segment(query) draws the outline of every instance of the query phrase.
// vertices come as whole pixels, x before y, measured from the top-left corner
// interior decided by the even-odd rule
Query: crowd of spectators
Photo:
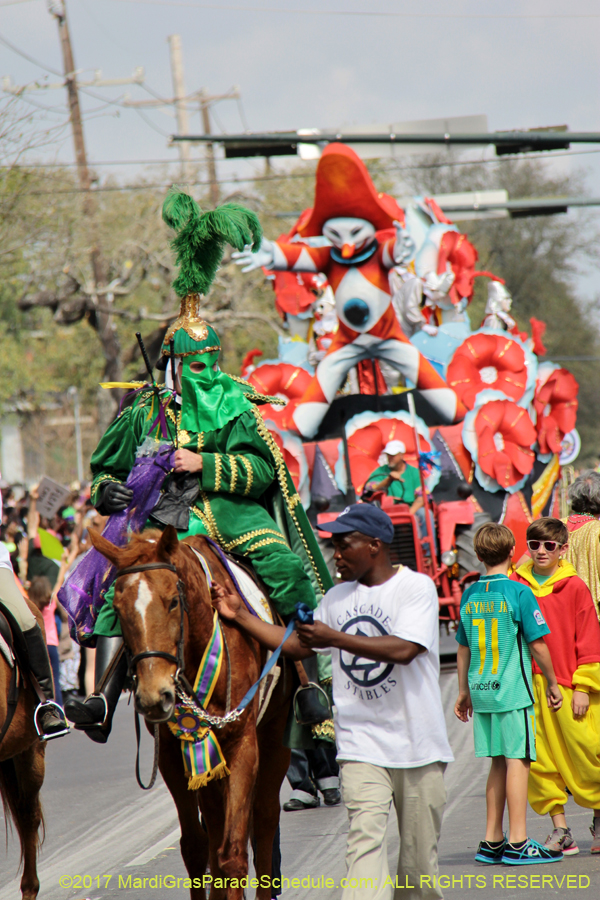
[[[91,505],[89,487],[74,485],[70,497],[51,519],[40,516],[37,507],[38,494],[36,486],[29,491],[21,486],[2,486],[2,521],[0,527],[0,541],[7,547],[15,574],[25,595],[42,612],[48,650],[53,670],[57,701],[62,705],[65,696],[88,694],[93,688],[93,650],[82,651],[70,636],[66,612],[57,600],[57,594],[68,570],[89,547],[88,530],[91,524],[101,529],[104,521]]]

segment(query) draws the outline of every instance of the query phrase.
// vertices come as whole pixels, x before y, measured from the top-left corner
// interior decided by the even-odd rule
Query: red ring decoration
[[[573,375],[567,369],[557,368],[549,376],[545,382],[537,387],[533,402],[537,415],[538,440],[540,453],[560,453],[562,448],[562,442],[566,434],[575,428],[578,406],[578,383]]]
[[[507,489],[521,480],[532,471],[535,460],[535,453],[530,449],[537,437],[535,428],[527,411],[510,400],[493,400],[483,405],[477,412],[475,420],[475,429],[478,447],[477,461],[482,471],[497,482],[502,488]]]
[[[258,392],[271,396],[282,396],[288,400],[285,407],[276,407],[266,404],[258,407],[264,419],[273,421],[279,428],[296,432],[296,427],[293,421],[292,416],[298,402],[312,380],[310,373],[301,367],[284,362],[275,364],[264,363],[256,368],[246,379]]]
[[[448,366],[446,379],[468,410],[474,409],[476,397],[479,392],[486,389],[492,389],[500,391],[516,402],[523,397],[527,383],[527,373],[525,353],[522,347],[515,341],[504,335],[476,333],[467,338],[456,350]]]

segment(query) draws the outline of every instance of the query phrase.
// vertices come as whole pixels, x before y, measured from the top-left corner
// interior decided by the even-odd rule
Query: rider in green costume
[[[169,438],[176,446],[174,475],[165,482],[164,492],[147,525],[154,528],[171,523],[178,528],[180,538],[195,534],[207,535],[225,549],[248,557],[265,585],[278,612],[289,616],[299,601],[313,608],[332,582],[281,453],[255,405],[271,401],[242,380],[222,373],[217,366],[221,345],[216,331],[199,317],[200,289],[205,293],[215,273],[201,268],[201,252],[195,252],[199,270],[190,271],[181,234],[205,218],[226,211],[225,206],[198,219],[199,210],[187,195],[178,194],[185,199],[187,216],[162,215],[181,232],[174,242],[182,268],[174,286],[182,298],[180,315],[165,335],[159,368],[175,369],[176,403],[171,392],[161,393]],[[110,425],[91,458],[93,503],[101,513],[111,514],[127,507],[132,493],[123,483],[134,465],[136,452],[156,422],[156,393],[146,391]],[[106,742],[127,667],[121,649],[120,626],[112,605],[113,588],[109,591],[93,630],[97,641],[96,692],[84,703],[72,700],[67,706],[67,716],[98,742]],[[226,238],[236,245],[248,242],[246,234],[236,242],[229,233]],[[260,229],[256,220],[255,243]]]

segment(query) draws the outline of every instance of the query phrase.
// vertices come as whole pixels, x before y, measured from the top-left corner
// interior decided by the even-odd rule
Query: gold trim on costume
[[[231,468],[231,475],[229,489],[230,493],[234,493],[235,491],[238,475],[237,462],[235,456],[228,454],[228,458],[230,462]]]
[[[296,527],[298,535],[303,543],[305,551],[312,566],[321,593],[325,594],[325,588],[313,556],[296,516],[295,507],[300,501],[300,497],[295,491],[291,496],[286,477],[287,468],[281,452],[258,410],[253,406],[251,410],[256,419],[258,435],[264,440],[272,454],[275,464],[277,476],[286,505]]]
[[[244,555],[249,554],[255,550],[268,545],[273,544],[277,544],[282,545],[289,549],[288,545],[282,535],[280,539],[273,537],[264,539],[249,547],[244,551]]]
[[[175,358],[182,358],[193,355],[200,355],[211,352],[220,352],[222,348],[220,345],[216,345],[198,349],[179,353],[175,352],[173,354]],[[162,355],[166,357],[170,357],[170,351],[163,350]]]
[[[215,462],[215,486],[214,488],[215,492],[219,492],[221,488],[222,472],[222,462],[221,455],[217,453],[214,454]]]
[[[200,432],[198,435],[197,442],[197,452],[201,454],[202,450],[204,442],[204,432]]]
[[[238,376],[230,375],[229,377],[233,380],[244,385],[252,391],[251,395],[247,396],[247,399],[252,400],[261,400],[275,405],[279,405],[283,406],[287,404],[288,400],[268,395],[257,392],[256,388],[244,379]]]
[[[224,544],[224,549],[231,550],[245,542],[261,535],[274,535],[286,543],[284,537],[280,532],[265,528],[248,532],[244,534],[232,541]]]
[[[96,497],[98,489],[103,482],[110,481],[116,483],[122,483],[119,479],[109,474],[103,474],[94,479],[94,484],[92,492]]]
[[[247,483],[244,492],[244,496],[247,496],[249,494],[252,487],[253,479],[253,471],[251,462],[243,455],[239,455],[239,459],[243,464],[246,470],[247,479]]]

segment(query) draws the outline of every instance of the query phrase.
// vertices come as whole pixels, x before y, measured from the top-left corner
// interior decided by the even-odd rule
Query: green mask
[[[183,357],[181,365],[182,409],[181,429],[195,433],[216,431],[245,411],[251,409],[252,405],[236,382],[218,368],[218,351]],[[195,362],[205,363],[205,368],[199,373],[190,371],[190,366]]]

